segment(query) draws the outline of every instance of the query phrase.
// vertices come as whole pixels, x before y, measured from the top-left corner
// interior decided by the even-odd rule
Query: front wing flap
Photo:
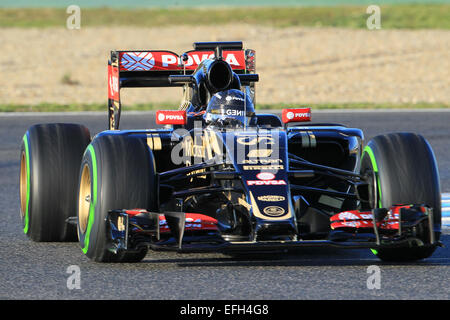
[[[407,240],[415,243],[420,246],[435,244],[433,220],[433,209],[424,205],[395,205],[388,209],[379,208],[364,212],[356,210],[342,212],[335,215],[330,218],[332,232],[330,234],[330,238],[343,240],[354,235],[369,234],[373,235],[377,245],[386,245],[397,242]]]

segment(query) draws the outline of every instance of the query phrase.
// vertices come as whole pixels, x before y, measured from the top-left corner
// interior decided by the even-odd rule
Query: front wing
[[[273,251],[301,247],[320,247],[329,246],[341,248],[369,248],[374,249],[400,247],[433,247],[441,244],[435,239],[433,228],[433,213],[432,209],[422,205],[399,205],[386,209],[376,209],[367,212],[351,211],[342,212],[335,215],[330,219],[331,230],[327,239],[321,240],[301,240],[301,235],[298,236],[299,240],[269,241],[245,241],[233,242],[224,240],[221,236],[221,225],[216,219],[202,214],[178,212],[151,212],[143,209],[123,210],[114,210],[109,212],[107,221],[109,229],[110,250],[116,253],[121,250],[135,251],[144,246],[157,251],[176,251],[181,253],[204,252],[268,251]]]

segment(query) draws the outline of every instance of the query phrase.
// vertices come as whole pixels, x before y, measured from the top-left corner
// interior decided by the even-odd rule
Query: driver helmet
[[[252,118],[255,114],[254,106],[249,96],[240,90],[234,89],[223,91],[217,93],[212,96],[207,106],[204,118],[207,125],[236,128],[248,126]]]

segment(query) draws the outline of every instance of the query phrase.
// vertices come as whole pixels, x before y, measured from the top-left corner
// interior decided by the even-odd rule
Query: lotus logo
[[[272,217],[276,217],[284,215],[285,211],[282,207],[276,206],[268,206],[263,209],[264,214],[265,214]]]

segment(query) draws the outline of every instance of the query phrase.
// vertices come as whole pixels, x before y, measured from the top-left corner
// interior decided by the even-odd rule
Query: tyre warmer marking
[[[29,208],[30,188],[30,179],[31,181],[30,172],[29,149],[28,142],[28,132],[24,135],[23,140],[25,148],[26,167],[27,175],[27,183],[26,200],[26,204],[24,220],[24,228],[23,230],[26,235],[28,233],[29,225]]]
[[[371,161],[372,166],[376,174],[377,179],[377,183],[379,196],[378,207],[382,208],[381,207],[381,196],[382,198],[381,191],[380,182],[378,173],[378,169],[374,155],[372,150],[369,146],[365,146],[365,147],[363,151],[363,155],[361,158],[361,163],[365,153],[367,153],[368,154]],[[373,254],[377,256],[378,252],[376,249],[370,249]]]
[[[92,189],[93,189],[91,201],[89,209],[89,213],[88,224],[85,236],[84,245],[82,249],[83,253],[86,254],[89,246],[89,242],[90,232],[94,223],[95,209],[96,204],[97,200],[97,165],[95,151],[91,143],[87,149],[91,156],[93,169],[92,167],[93,174],[92,181]]]
[[[363,157],[362,156],[361,161],[365,154],[366,152],[369,156],[373,169],[376,174],[378,190],[379,195],[378,206],[379,208],[383,207],[381,205],[381,201],[382,197],[381,190],[380,182],[378,173],[378,169],[374,155],[372,149],[368,146],[367,145],[364,149],[363,153]]]

